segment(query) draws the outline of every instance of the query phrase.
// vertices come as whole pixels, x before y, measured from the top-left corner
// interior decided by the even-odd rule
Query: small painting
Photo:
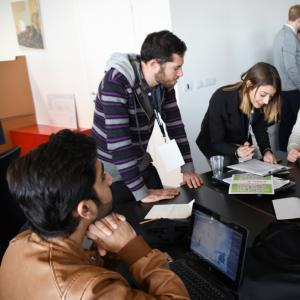
[[[37,49],[44,49],[43,37],[42,36],[41,26],[40,13],[39,0],[11,0],[11,6],[15,24],[18,42],[21,47]]]

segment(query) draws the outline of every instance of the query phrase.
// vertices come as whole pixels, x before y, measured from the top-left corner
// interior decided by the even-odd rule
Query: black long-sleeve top
[[[208,109],[206,113],[201,126],[201,130],[197,138],[196,142],[199,148],[207,158],[209,158],[214,155],[223,155],[231,158],[235,158],[235,152],[239,146],[248,140],[252,144],[251,135],[248,139],[248,130],[249,120],[248,116],[241,111],[239,107],[241,102],[240,91],[239,89],[231,91],[224,91],[222,87],[215,92],[211,98]],[[262,154],[268,148],[270,148],[270,143],[267,131],[267,123],[264,119],[264,112],[260,109],[254,109],[252,124],[252,129]]]

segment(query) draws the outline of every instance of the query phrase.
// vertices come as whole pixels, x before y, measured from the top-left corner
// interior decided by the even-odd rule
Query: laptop
[[[190,247],[189,251],[185,254],[184,258],[172,261],[170,267],[182,280],[185,284],[190,294],[191,299],[237,299],[237,294],[241,281],[243,270],[247,241],[248,232],[246,228],[227,220],[223,217],[216,213],[195,203],[194,202],[192,216],[192,227]]]

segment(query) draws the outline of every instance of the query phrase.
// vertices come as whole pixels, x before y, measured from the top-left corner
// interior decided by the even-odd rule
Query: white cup
[[[218,156],[214,156],[210,157],[210,162],[211,168],[213,172],[213,177],[217,177],[216,178],[220,177],[223,173],[224,156],[216,155]]]

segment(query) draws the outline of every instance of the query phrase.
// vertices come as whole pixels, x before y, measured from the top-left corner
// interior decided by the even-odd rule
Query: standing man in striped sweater
[[[112,174],[113,178],[112,190],[114,203],[126,201],[133,199],[147,203],[161,200],[174,198],[178,193],[178,189],[164,189],[157,171],[152,164],[151,156],[146,150],[152,133],[155,120],[160,121],[157,111],[159,113],[165,124],[170,139],[175,139],[185,163],[181,168],[183,175],[182,185],[186,184],[191,188],[197,188],[202,185],[202,180],[199,175],[195,173],[187,138],[176,99],[174,87],[178,79],[183,75],[182,68],[186,49],[186,44],[168,30],[152,33],[147,36],[141,47],[141,55],[114,53],[107,63],[106,73],[99,87],[94,115],[93,134],[96,140],[98,157],[103,163],[105,170]]]

